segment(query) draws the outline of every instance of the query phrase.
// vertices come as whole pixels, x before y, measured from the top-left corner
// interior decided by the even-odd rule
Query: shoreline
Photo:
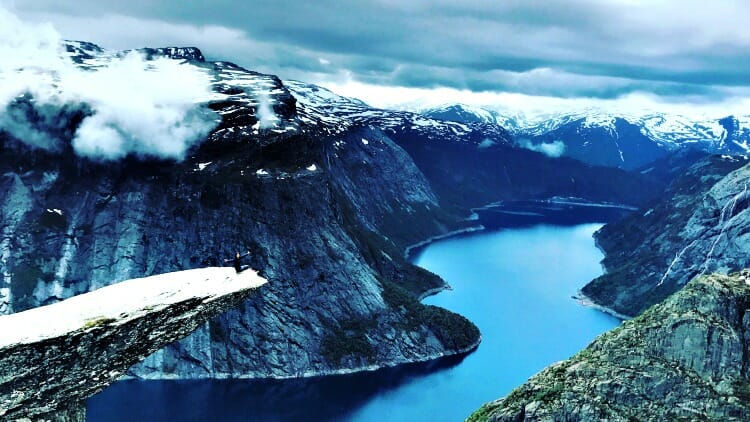
[[[183,377],[166,376],[148,377],[137,377],[129,375],[123,375],[116,382],[137,380],[138,381],[159,381],[218,380],[237,379],[262,381],[267,380],[281,380],[308,379],[319,377],[323,377],[355,374],[360,373],[375,372],[379,370],[395,368],[404,365],[425,363],[451,357],[458,357],[469,354],[478,348],[482,341],[482,335],[473,343],[466,347],[453,352],[445,352],[435,353],[421,357],[416,360],[393,361],[385,363],[381,365],[372,365],[350,368],[345,368],[334,370],[308,371],[300,373],[294,375],[264,376],[245,374],[228,374],[224,373],[212,374],[211,376],[187,378]]]
[[[590,202],[580,198],[569,198],[554,197],[545,199],[532,199],[526,201],[539,203],[568,205],[582,207],[617,208],[636,212],[639,208],[624,204],[620,204],[603,202]],[[411,250],[428,245],[436,241],[462,234],[485,230],[486,226],[478,225],[452,231],[442,234],[433,236],[405,247],[404,258],[409,261]],[[471,214],[462,221],[478,221],[477,211],[487,210],[501,206],[506,202],[514,202],[501,200],[477,207],[473,207],[469,209]],[[605,252],[599,245],[595,237],[595,245],[606,256]]]
[[[614,208],[623,209],[632,211],[636,211],[640,208],[624,204],[620,204],[603,202],[591,202],[581,198],[573,198],[553,197],[553,198],[533,200],[532,201],[543,203],[560,204],[587,207]]]
[[[413,249],[425,246],[439,240],[444,240],[444,239],[462,234],[476,232],[481,231],[486,229],[483,225],[478,225],[452,231],[443,234],[432,236],[422,241],[409,245],[405,249],[404,253],[404,257],[408,262],[410,259],[410,255]]]
[[[605,313],[618,319],[624,322],[633,318],[633,317],[622,314],[608,307],[598,304],[580,290],[574,295],[570,296],[582,306],[588,307],[599,311]]]
[[[404,258],[409,262],[411,251],[414,249],[428,245],[436,241],[444,239],[462,234],[475,232],[485,230],[486,228],[483,224],[478,224],[480,225],[468,227],[429,237],[426,239],[416,243],[406,246],[404,253]],[[497,201],[478,207],[469,208],[470,214],[463,221],[478,221],[479,217],[477,211],[485,210],[500,206],[506,201]],[[419,298],[420,302],[425,297],[436,294],[439,292],[437,292],[425,295]],[[451,290],[450,285],[448,288],[442,290]]]
[[[602,269],[602,275],[607,275],[608,271],[605,264],[604,263],[604,259],[606,259],[607,255],[607,253],[605,249],[601,246],[597,237],[596,234],[601,228],[592,234],[592,238],[594,239],[594,244],[596,248],[600,251],[603,256],[602,261],[601,259],[599,263]]]
[[[376,365],[370,365],[351,368],[344,368],[333,370],[312,370],[292,375],[269,375],[263,376],[247,374],[214,374],[210,376],[187,378],[175,376],[169,376],[137,377],[129,375],[124,375],[117,381],[134,380],[148,381],[155,380],[205,380],[242,379],[265,380],[279,380],[308,379],[318,377],[349,375],[358,373],[373,372],[384,369],[393,368],[404,365],[425,363],[451,357],[457,357],[470,354],[478,348],[482,341],[481,333],[479,337],[475,342],[464,348],[450,352],[445,351],[422,356],[416,359],[392,361]],[[411,253],[414,249],[425,246],[437,241],[463,234],[483,231],[487,227],[480,225],[468,227],[429,237],[419,242],[406,246],[404,252],[404,258],[409,262]],[[594,302],[579,290],[572,298],[577,301],[580,305],[590,307],[624,321],[632,318]],[[540,203],[557,203],[578,206],[587,206],[635,210],[636,208],[625,205],[571,201],[558,198],[548,198],[550,199],[531,200]],[[505,201],[497,201],[483,206],[470,208],[472,214],[463,221],[476,221],[476,212],[502,206]],[[443,286],[428,289],[417,297],[420,302],[426,298],[442,292],[454,289],[447,283]],[[596,247],[606,255],[594,237]],[[607,269],[603,268],[605,274]]]

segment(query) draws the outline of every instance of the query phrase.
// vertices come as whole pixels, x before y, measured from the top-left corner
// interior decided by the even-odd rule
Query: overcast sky
[[[377,105],[403,102],[423,97],[434,101],[499,102],[508,107],[579,102],[600,103],[645,103],[701,109],[721,107],[744,109],[750,101],[750,0],[432,0],[315,0],[215,0],[211,1],[97,0],[0,0],[0,4],[28,22],[51,22],[64,38],[88,40],[113,49],[170,45],[196,45],[211,59],[231,60],[247,68],[324,85]]]

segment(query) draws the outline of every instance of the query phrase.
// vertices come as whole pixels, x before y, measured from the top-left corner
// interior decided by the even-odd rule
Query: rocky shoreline
[[[299,374],[284,376],[254,377],[250,376],[237,376],[230,374],[216,374],[209,379],[234,379],[273,380],[285,380],[331,376],[348,375],[360,373],[373,372],[385,369],[397,367],[403,365],[424,363],[451,357],[457,357],[470,354],[480,346],[482,340],[481,335],[478,340],[469,346],[450,353],[440,353],[421,357],[416,360],[409,360],[389,362],[379,365],[371,365],[333,370],[303,372]],[[159,377],[157,378],[138,378],[146,380],[162,380],[171,378]],[[123,379],[134,379],[130,377]],[[172,378],[176,380],[181,378]]]
[[[476,232],[480,231],[485,230],[485,227],[481,225],[478,225],[448,232],[443,234],[430,237],[425,240],[409,245],[405,248],[404,257],[408,261],[410,258],[411,252],[415,249],[426,246],[436,241],[445,239],[459,235],[464,234]]]
[[[571,298],[577,301],[580,305],[588,307],[594,309],[612,316],[622,321],[625,321],[633,318],[633,317],[619,313],[613,309],[607,307],[599,304],[595,302],[590,298],[584,294],[580,289],[575,295],[571,296]]]

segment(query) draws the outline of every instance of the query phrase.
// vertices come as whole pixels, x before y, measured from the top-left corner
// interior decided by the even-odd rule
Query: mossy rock
[[[91,319],[85,321],[83,326],[83,330],[87,330],[114,322],[115,320],[114,318],[102,317],[99,317]]]

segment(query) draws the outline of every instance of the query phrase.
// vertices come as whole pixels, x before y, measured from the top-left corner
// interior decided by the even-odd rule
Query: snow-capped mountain
[[[464,104],[450,104],[434,107],[422,107],[418,105],[411,104],[398,106],[396,108],[408,110],[436,119],[466,123],[478,122],[499,125],[512,133],[516,129],[524,126],[527,118],[523,112],[506,109],[494,109],[486,108]]]
[[[186,85],[206,85],[204,89],[181,103],[171,98],[156,98],[154,104],[137,105],[140,112],[146,116],[144,109],[169,110],[162,119],[155,119],[154,126],[180,113],[186,117],[195,111],[215,113],[205,119],[208,126],[202,133],[212,142],[233,140],[239,135],[256,136],[263,142],[270,142],[275,137],[284,138],[295,134],[312,131],[326,135],[335,135],[357,127],[372,126],[384,131],[418,133],[426,139],[473,144],[482,149],[500,145],[511,145],[511,135],[502,127],[490,121],[458,122],[428,117],[417,113],[374,108],[359,100],[338,95],[322,87],[297,81],[281,81],[278,77],[248,70],[229,62],[207,62],[198,48],[146,48],[135,51],[110,51],[88,42],[64,41],[64,53],[74,66],[58,64],[64,79],[70,73],[96,76],[112,71],[130,59],[134,71],[139,74],[173,72],[177,81],[187,72]],[[64,113],[76,114],[85,121],[96,116],[110,116],[100,125],[127,135],[125,146],[139,128],[128,127],[117,117],[133,110],[99,110],[95,108],[119,101],[98,101],[89,94],[58,98],[54,92],[46,98],[18,96],[16,103],[28,102],[29,113],[35,108],[30,103],[50,102],[71,104]],[[52,115],[50,127],[36,123],[34,129],[46,138],[60,139],[46,149],[59,149],[71,142],[70,128],[57,128],[52,123],[64,120]],[[112,154],[105,158],[119,158],[130,153],[151,153],[152,142],[144,138],[145,148],[138,147]],[[195,141],[184,140],[185,147],[172,154],[151,154],[167,158],[182,158]],[[185,134],[179,124],[175,122],[163,131],[172,142],[175,133]],[[14,127],[25,126],[37,117],[12,115]],[[66,84],[52,79],[48,84],[51,91],[66,92]],[[175,59],[165,65],[159,58]],[[144,131],[144,137],[151,137],[153,130]],[[184,112],[186,108],[197,108],[189,113]],[[140,93],[124,97],[139,98]]]
[[[497,113],[478,107],[461,104],[454,104],[425,110],[422,114],[436,119],[443,120],[467,123],[497,123]]]
[[[740,117],[730,116],[722,118],[693,118],[681,115],[664,113],[651,113],[639,115],[624,113],[603,112],[595,109],[587,109],[580,112],[541,116],[508,129],[514,133],[535,136],[547,134],[574,122],[583,128],[599,127],[614,134],[617,130],[616,123],[621,120],[638,127],[642,134],[661,146],[672,149],[695,144],[702,149],[719,152],[739,152],[744,153],[749,152],[745,138],[750,132],[750,116]]]
[[[537,149],[555,143],[564,145],[563,155],[593,164],[635,169],[651,162],[671,152],[684,148],[692,148],[711,153],[733,154],[746,154],[750,152],[750,116],[731,116],[720,118],[696,118],[675,114],[653,112],[640,114],[621,112],[610,112],[592,108],[566,112],[529,115],[519,112],[454,104],[433,108],[415,109],[425,116],[460,122],[473,121],[482,121],[502,126],[514,136],[516,145]]]
[[[424,134],[427,139],[435,139],[464,143],[468,142],[484,148],[496,145],[510,145],[512,137],[504,128],[493,121],[477,119],[470,121],[460,121],[445,119],[407,111],[398,111],[374,108],[359,100],[338,95],[323,87],[294,80],[288,80],[283,82],[298,100],[297,107],[300,120],[307,125],[326,126],[327,130],[343,131],[355,125],[377,127],[386,131],[415,131]]]
[[[140,377],[290,377],[425,360],[468,351],[478,343],[479,333],[467,319],[441,314],[439,324],[455,320],[466,345],[436,339],[449,331],[419,315],[401,315],[403,307],[382,300],[384,279],[401,296],[420,306],[417,295],[445,284],[439,278],[416,269],[402,257],[405,246],[439,233],[464,227],[468,209],[442,211],[433,188],[408,154],[378,127],[368,127],[368,122],[406,125],[425,136],[442,137],[441,132],[472,134],[470,126],[431,120],[415,114],[371,110],[364,104],[309,86],[297,85],[299,101],[278,77],[254,72],[227,62],[209,62],[194,48],[144,49],[137,55],[107,51],[89,43],[66,43],[67,61],[50,60],[50,69],[33,70],[38,78],[12,97],[0,120],[0,312],[7,314],[58,301],[129,278],[181,269],[220,265],[234,247],[252,251],[246,262],[266,276],[273,284],[230,313],[202,326],[191,339],[163,350],[130,371]],[[171,135],[185,133],[185,122],[197,113],[208,112],[210,127],[181,154],[155,154],[161,122],[151,122],[151,114],[180,119],[165,132]],[[380,322],[366,333],[374,347],[367,357],[345,357],[334,342],[341,321],[351,321],[370,314]],[[101,120],[106,131],[88,134],[110,149],[121,147],[112,138],[140,147],[125,149],[123,155],[81,155],[73,143]],[[273,335],[287,330],[300,349],[292,353]],[[20,67],[0,75],[23,83]],[[126,110],[117,109],[112,100],[130,101]],[[419,330],[428,341],[414,343],[412,335]],[[470,141],[460,143],[463,149],[479,151]],[[50,141],[42,146],[35,137]],[[269,359],[253,358],[267,353]]]

